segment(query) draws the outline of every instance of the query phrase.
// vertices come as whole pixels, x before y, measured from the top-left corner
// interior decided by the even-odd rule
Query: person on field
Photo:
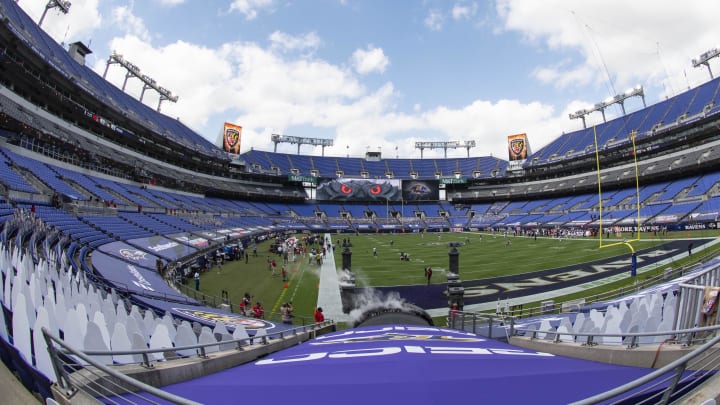
[[[322,308],[320,307],[318,307],[315,312],[314,317],[316,323],[319,323],[324,321],[325,320]]]
[[[432,271],[431,267],[427,267],[425,270],[425,276],[427,280],[427,285],[430,285],[431,283]]]
[[[252,309],[253,313],[253,317],[260,319],[264,318],[264,308],[261,303],[261,302],[258,301],[255,306],[254,305]]]

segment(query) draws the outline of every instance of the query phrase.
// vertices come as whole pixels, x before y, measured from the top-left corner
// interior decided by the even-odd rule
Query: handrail
[[[242,343],[261,338],[263,344],[268,344],[268,339],[278,335],[282,339],[286,334],[296,336],[299,331],[306,332],[316,330],[333,324],[333,320],[327,320],[320,323],[302,326],[256,337],[252,336],[244,338],[208,343],[151,349],[115,351],[102,351],[92,350],[82,351],[76,348],[50,333],[46,328],[42,328],[59,386],[67,393],[72,394],[78,390],[70,382],[68,369],[62,365],[58,353],[70,354],[79,358],[111,376],[119,379],[125,384],[172,402],[183,404],[196,404],[196,403],[158,389],[143,383],[116,371],[94,360],[89,356],[138,355],[142,355],[143,361],[139,363],[147,368],[152,367],[149,354],[163,352],[199,349],[198,357],[206,358],[205,347],[235,344],[238,351],[242,349]],[[55,342],[62,348],[58,350],[51,342]]]
[[[536,339],[539,333],[554,335],[553,342],[557,343],[561,342],[560,336],[588,337],[588,344],[594,344],[594,338],[615,337],[632,338],[627,348],[639,347],[638,338],[642,337],[671,335],[675,337],[683,335],[687,335],[687,339],[682,343],[690,347],[695,341],[694,339],[697,334],[703,332],[715,332],[720,330],[720,325],[661,331],[643,332],[596,333],[578,332],[571,331],[565,332],[559,332],[556,330],[540,330],[529,327],[518,327],[514,324],[517,320],[515,317],[490,314],[462,312],[448,314],[448,327],[456,329],[464,329],[466,319],[472,320],[473,329],[473,333],[476,333],[477,321],[485,321],[489,325],[497,325],[497,323],[505,324],[497,326],[510,331],[509,336],[518,336],[518,332],[522,332],[529,333],[531,339]],[[488,337],[492,338],[492,331],[491,329]]]
[[[127,350],[123,351],[95,351],[89,350],[83,351],[86,355],[97,356],[128,355],[132,355],[139,354],[144,356],[143,365],[149,365],[149,361],[146,355],[154,353],[165,352],[169,350],[176,351],[196,349],[200,349],[200,356],[205,358],[205,348],[212,346],[236,344],[239,351],[243,342],[251,342],[256,339],[262,340],[263,344],[268,344],[267,340],[277,336],[282,339],[286,335],[297,335],[298,331],[307,332],[309,328],[311,331],[334,324],[333,320],[327,320],[320,323],[310,325],[300,326],[291,329],[275,332],[257,337],[253,336],[231,340],[182,346],[177,346],[152,349]]]
[[[67,378],[67,371],[58,366],[56,362],[58,357],[53,342],[70,351],[79,358],[111,376],[127,384],[141,389],[141,390],[165,400],[180,404],[195,405],[199,405],[200,403],[172,394],[131,378],[104,365],[94,360],[90,357],[66,342],[54,336],[43,326],[42,331],[44,336],[52,359],[56,374],[58,374],[58,382],[62,388],[67,389],[66,385],[69,381]]]
[[[720,334],[706,343],[691,352],[672,362],[648,374],[633,381],[593,396],[571,403],[571,405],[590,405],[605,401],[625,393],[653,380],[660,377],[664,374],[676,370],[676,375],[670,387],[666,388],[671,392],[664,391],[663,402],[666,403],[679,382],[680,376],[686,369],[686,365],[692,360],[712,347],[720,342]]]
[[[565,332],[536,330],[529,328],[520,328],[514,327],[513,331],[532,332],[531,338],[535,340],[537,333],[542,333],[555,335],[554,342],[560,342],[559,336],[584,336],[590,339],[598,337],[629,337],[633,338],[632,342],[627,346],[630,348],[638,346],[635,338],[653,336],[671,335],[675,336],[688,334],[688,338],[684,345],[690,346],[693,342],[692,338],[698,333],[703,332],[712,332],[720,330],[720,324],[714,326],[710,326],[687,329],[681,329],[664,331],[644,332],[597,333]]]

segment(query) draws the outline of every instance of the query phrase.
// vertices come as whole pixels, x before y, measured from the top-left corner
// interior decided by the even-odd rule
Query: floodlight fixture
[[[155,90],[159,95],[158,105],[156,109],[160,113],[162,101],[166,101],[177,102],[179,97],[177,95],[173,95],[171,91],[163,87],[158,85],[156,80],[142,73],[139,67],[127,60],[120,54],[113,51],[106,63],[106,67],[103,76],[105,79],[108,72],[109,66],[112,64],[118,64],[127,70],[126,71],[125,78],[123,83],[122,90],[125,91],[126,85],[129,78],[138,78],[143,82],[143,86],[139,100],[141,103],[143,100],[145,91],[149,89]]]
[[[702,54],[697,58],[693,59],[692,62],[693,67],[698,67],[702,65],[706,66],[710,75],[711,79],[714,79],[713,74],[709,62],[710,59],[720,56],[720,50],[717,46],[707,51]]]
[[[298,150],[297,154],[300,154],[300,146],[304,144],[322,147],[322,156],[324,156],[324,151],[325,147],[329,146],[333,146],[334,142],[333,139],[316,138],[300,137],[285,135],[275,134],[271,134],[271,140],[274,144],[274,152],[277,152],[277,147],[278,143],[283,143],[298,144]],[[348,147],[349,150],[349,144]]]
[[[595,104],[591,107],[579,110],[574,113],[569,114],[569,119],[581,119],[583,123],[583,127],[586,128],[585,116],[586,116],[596,111],[600,111],[603,117],[603,122],[606,122],[605,109],[612,104],[619,104],[622,110],[624,116],[626,112],[624,105],[625,100],[632,97],[642,97],[643,107],[646,107],[646,102],[644,96],[644,92],[643,87],[638,85],[636,87],[629,89],[623,93],[612,96],[607,98],[603,101]]]
[[[447,158],[447,149],[451,148],[454,149],[461,148],[466,148],[468,156],[469,158],[469,150],[476,146],[476,142],[472,140],[460,142],[461,141],[419,141],[415,143],[415,148],[420,149],[421,153],[421,158],[423,158],[423,153],[424,149],[444,149],[444,157]]]
[[[64,14],[68,13],[71,6],[71,2],[64,0],[49,0],[45,7],[45,9],[38,23],[38,26],[41,26],[45,18],[48,11],[53,8],[57,8],[61,12]]]

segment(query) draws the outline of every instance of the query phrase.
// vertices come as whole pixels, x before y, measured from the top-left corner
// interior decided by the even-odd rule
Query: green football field
[[[449,242],[459,243],[459,271],[463,281],[530,272],[591,261],[603,258],[630,254],[629,248],[623,245],[599,249],[599,240],[591,238],[566,239],[518,237],[475,233],[435,233],[411,234],[331,234],[337,246],[334,255],[337,268],[342,266],[342,241],[345,237],[353,244],[350,248],[352,269],[356,274],[358,286],[385,286],[423,284],[425,266],[433,269],[432,283],[444,283],[449,262]],[[220,272],[215,268],[202,274],[200,292],[206,294],[208,305],[219,305],[224,290],[235,312],[244,291],[253,295],[253,302],[261,301],[270,319],[278,319],[279,306],[284,302],[293,302],[296,323],[310,322],[316,304],[319,284],[319,267],[300,259],[288,265],[288,281],[284,283],[279,275],[272,276],[267,267],[267,257],[273,258],[279,263],[283,262],[279,256],[266,253],[271,243],[263,242],[258,247],[258,257],[250,257],[247,265],[244,260],[225,263]],[[632,243],[637,250],[653,247],[662,242],[649,235],[642,235],[640,241]],[[715,232],[692,233],[692,237],[717,236]],[[186,285],[189,296],[195,295],[192,279]],[[400,261],[400,252],[409,254],[410,261]],[[690,233],[668,235],[673,238],[688,237]],[[619,242],[623,238],[612,238],[604,243]],[[374,247],[377,251],[376,257],[371,253]]]
[[[630,253],[629,247],[622,245],[600,249],[598,239],[572,239],[536,238],[498,234],[478,233],[430,233],[426,234],[368,234],[349,238],[352,244],[352,269],[360,286],[383,286],[425,284],[424,269],[430,266],[433,270],[433,283],[445,282],[449,261],[450,243],[456,244],[459,255],[459,272],[463,280],[481,279],[550,269]],[[637,250],[654,246],[661,243],[656,239],[632,243]],[[336,250],[336,264],[339,269],[342,263],[341,256]],[[409,255],[410,261],[400,261],[401,252]],[[615,237],[606,243],[618,241]],[[373,247],[377,252],[377,256],[373,256]]]

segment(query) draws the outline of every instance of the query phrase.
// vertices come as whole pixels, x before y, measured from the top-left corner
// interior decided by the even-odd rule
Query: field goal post
[[[630,240],[626,240],[605,244],[603,242],[603,214],[601,178],[601,172],[599,156],[599,149],[596,128],[594,125],[593,129],[597,174],[598,197],[599,207],[599,249],[622,245],[627,246],[631,252],[631,275],[636,277],[637,267],[637,260],[635,248],[631,243],[640,241],[641,237],[640,207],[639,176],[635,138],[637,133],[634,129],[629,135],[632,145],[632,150],[635,173],[635,178],[637,217],[634,223],[637,227],[636,237]]]

